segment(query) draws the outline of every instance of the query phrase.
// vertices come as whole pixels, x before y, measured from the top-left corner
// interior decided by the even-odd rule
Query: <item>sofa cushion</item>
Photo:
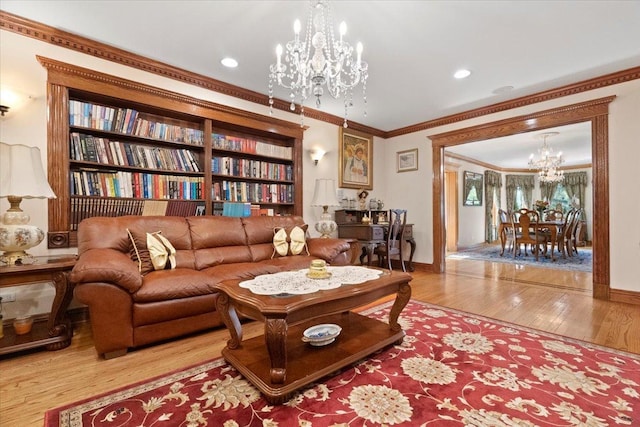
[[[210,276],[201,272],[186,268],[177,268],[172,270],[161,270],[153,271],[146,275],[143,279],[142,285],[138,291],[133,294],[133,300],[137,303],[142,303],[185,298],[214,293],[214,289],[210,286],[214,284]],[[213,306],[211,310],[216,310]]]
[[[278,256],[283,256],[300,255],[304,250],[308,256],[309,254],[306,243],[306,232],[308,225],[305,224],[301,226],[295,226],[289,229],[278,227],[274,229],[273,246],[273,252],[271,258]]]

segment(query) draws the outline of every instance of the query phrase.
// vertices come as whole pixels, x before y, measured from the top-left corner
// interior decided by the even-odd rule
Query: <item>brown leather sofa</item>
[[[339,239],[307,238],[308,253],[272,258],[274,229],[280,227],[288,229],[305,223],[299,216],[238,218],[213,216],[181,217],[149,216],[124,216],[120,217],[95,217],[82,221],[78,230],[78,260],[71,274],[71,281],[76,285],[74,293],[77,300],[87,305],[89,309],[95,347],[98,353],[108,359],[125,354],[128,349],[223,325],[215,308],[216,294],[211,286],[223,280],[254,277],[258,275],[308,267],[312,259],[321,258],[333,265],[345,265],[350,263],[351,253],[349,242]],[[132,246],[127,229],[149,232],[161,231],[176,249],[176,269],[160,270],[141,275],[137,262],[131,258]]]

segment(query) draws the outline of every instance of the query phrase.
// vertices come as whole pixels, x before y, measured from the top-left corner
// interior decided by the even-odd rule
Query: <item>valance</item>
[[[502,187],[502,176],[500,173],[493,171],[489,170],[485,170],[485,185],[488,186],[498,187]]]
[[[579,172],[564,173],[564,184],[567,185],[584,185],[584,186],[588,185],[588,179],[586,170]]]
[[[534,189],[534,175],[506,175],[505,179],[507,188],[514,188],[520,187],[524,189]]]

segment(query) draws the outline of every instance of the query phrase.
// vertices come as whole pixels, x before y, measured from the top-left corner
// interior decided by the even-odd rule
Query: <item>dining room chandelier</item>
[[[306,36],[300,37],[301,25],[299,20],[294,21],[294,38],[285,45],[286,52],[280,44],[276,47],[276,64],[270,65],[269,84],[269,105],[272,113],[274,103],[273,92],[275,84],[290,90],[291,111],[295,111],[297,101],[300,107],[300,114],[304,119],[304,103],[310,96],[315,96],[317,109],[321,107],[321,98],[326,90],[334,99],[342,99],[344,103],[344,127],[348,127],[347,120],[348,109],[353,105],[353,90],[362,83],[363,98],[366,109],[366,83],[368,76],[368,64],[362,60],[363,44],[358,42],[355,51],[355,59],[353,47],[343,39],[347,30],[346,22],[341,22],[339,29],[339,39],[334,38],[333,25],[330,6],[326,0],[311,0],[309,4],[309,14],[306,26]]]
[[[549,132],[538,135],[538,137],[543,139],[543,144],[538,150],[539,158],[535,160],[533,152],[530,156],[528,164],[530,169],[538,169],[539,181],[552,183],[555,182],[562,182],[564,179],[564,171],[559,169],[564,160],[562,157],[562,152],[555,153],[553,149],[546,140],[549,138],[558,135],[560,132]]]

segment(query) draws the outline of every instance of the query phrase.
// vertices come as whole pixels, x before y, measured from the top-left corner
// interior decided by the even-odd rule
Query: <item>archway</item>
[[[594,202],[593,203],[593,297],[603,299],[609,299],[610,283],[609,226],[608,126],[608,104],[616,98],[613,96],[489,123],[431,136],[432,144],[433,174],[433,272],[444,273],[446,232],[444,224],[444,151],[445,147],[532,131],[581,122],[590,122],[592,131],[592,173]]]

